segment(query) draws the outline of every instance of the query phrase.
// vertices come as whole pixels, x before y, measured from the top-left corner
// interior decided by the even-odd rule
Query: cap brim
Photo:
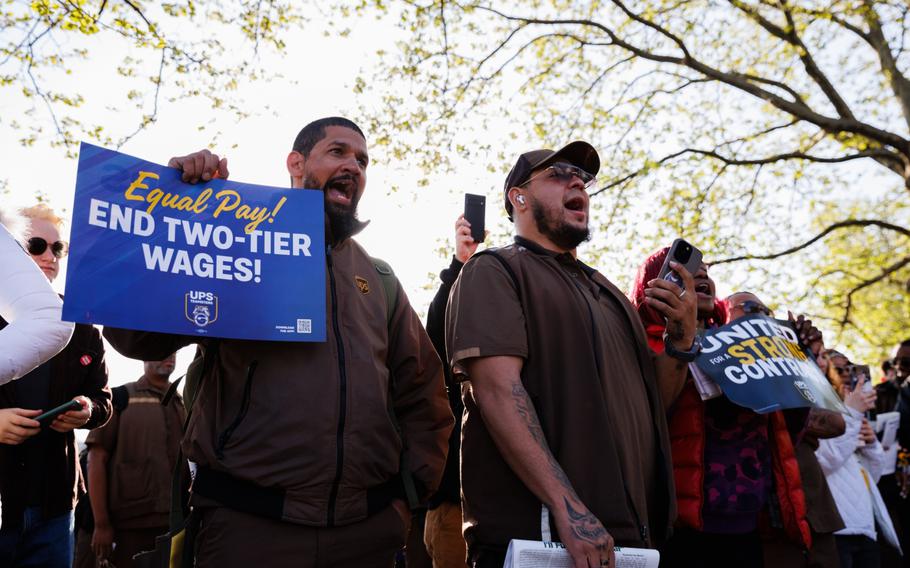
[[[589,143],[582,141],[573,141],[565,146],[539,161],[531,165],[531,170],[537,170],[548,166],[560,161],[565,161],[580,168],[593,175],[598,173],[600,166],[600,160],[596,150]]]

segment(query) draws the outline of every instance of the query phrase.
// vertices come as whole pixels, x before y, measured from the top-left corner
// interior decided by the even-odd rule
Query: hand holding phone
[[[462,213],[455,222],[455,257],[459,262],[464,263],[474,254],[479,246],[479,243],[474,241],[470,224],[465,218]]]
[[[671,357],[691,361],[690,357],[694,357],[692,349],[697,350],[695,329],[697,317],[697,299],[695,291],[693,276],[700,267],[701,253],[693,246],[681,239],[676,239],[670,248],[657,278],[649,280],[644,291],[646,303],[666,320],[666,326],[664,337],[666,351]]]
[[[485,239],[485,196],[467,193],[465,195],[464,218],[470,223],[471,235],[475,243],[482,243]]]
[[[42,428],[51,425],[56,418],[66,412],[73,410],[82,410],[82,404],[76,400],[72,400],[57,407],[47,411],[34,418],[37,421],[41,424]]]
[[[16,445],[21,443],[40,432],[39,424],[33,420],[40,411],[34,410],[18,408],[6,408],[0,410],[0,444]]]
[[[684,266],[689,273],[693,275],[697,272],[701,265],[702,259],[702,252],[698,249],[683,239],[678,238],[673,241],[659,273],[658,278],[667,280],[675,284],[681,289],[684,287],[681,277],[670,267],[670,262],[673,261]]]

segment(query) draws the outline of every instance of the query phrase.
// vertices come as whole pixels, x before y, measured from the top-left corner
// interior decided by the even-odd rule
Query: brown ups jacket
[[[168,527],[172,478],[180,443],[185,413],[180,395],[172,397],[167,406],[160,405],[164,392],[157,390],[143,377],[136,382],[125,385],[129,396],[129,402],[122,412],[114,412],[108,425],[91,432],[86,441],[88,446],[97,445],[109,452],[108,471],[108,507],[112,525],[118,530],[160,527]]]

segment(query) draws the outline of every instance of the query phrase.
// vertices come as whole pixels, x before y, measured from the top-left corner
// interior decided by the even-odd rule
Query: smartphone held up
[[[485,239],[485,196],[467,193],[465,195],[464,218],[470,223],[472,240],[477,243],[482,243]]]
[[[670,263],[672,261],[684,266],[689,273],[694,275],[698,270],[702,261],[702,252],[697,248],[683,239],[679,238],[673,241],[659,273],[658,278],[667,280],[675,284],[681,289],[684,287],[682,279],[677,272],[671,268]]]

